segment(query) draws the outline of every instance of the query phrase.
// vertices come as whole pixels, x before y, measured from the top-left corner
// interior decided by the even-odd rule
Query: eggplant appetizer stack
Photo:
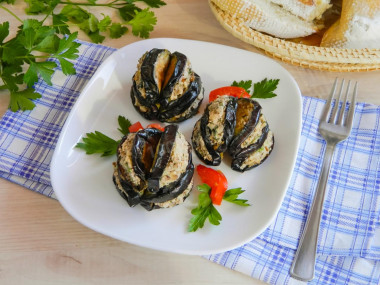
[[[151,120],[156,119],[162,122],[168,122],[175,123],[183,121],[193,116],[197,113],[203,99],[203,91],[201,79],[192,69],[190,62],[184,54],[177,52],[171,53],[165,49],[152,49],[144,54],[139,60],[137,70],[132,79],[133,83],[131,90],[131,96],[132,102],[136,110],[145,118]]]
[[[170,208],[183,202],[189,195],[193,185],[193,180],[194,166],[192,162],[191,146],[186,140],[183,134],[178,131],[178,126],[174,125],[169,125],[162,131],[152,128],[142,129],[135,133],[129,133],[122,139],[118,147],[117,156],[117,160],[114,164],[113,180],[117,190],[120,194],[128,203],[132,207],[139,204],[149,211],[153,209],[164,208]]]
[[[232,159],[231,168],[237,171],[243,172],[259,165],[270,155],[274,145],[274,139],[273,132],[269,129],[269,125],[261,111],[262,109],[258,102],[252,99],[246,98],[238,98],[227,96],[221,96],[216,99],[207,105],[206,109],[202,117],[196,122],[192,135],[192,142],[194,150],[198,157],[204,162],[209,165],[219,165],[226,150],[231,155]]]

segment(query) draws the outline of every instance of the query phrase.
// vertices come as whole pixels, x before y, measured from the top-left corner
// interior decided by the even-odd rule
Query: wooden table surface
[[[198,256],[181,255],[150,250],[115,240],[97,233],[76,222],[61,206],[58,201],[43,196],[4,180],[0,180],[0,284],[171,284],[264,284],[250,277],[215,264]],[[228,45],[258,53],[263,52],[235,38],[223,29],[215,19],[206,0],[165,0],[167,5],[155,11],[159,22],[150,38],[168,37],[199,40]],[[325,98],[336,76],[357,80],[360,84],[358,100],[370,103],[380,104],[380,71],[372,72],[339,74],[305,69],[281,63],[294,77],[304,95]],[[118,48],[138,40],[130,34],[118,39],[107,39],[103,44]],[[4,11],[0,10],[0,22],[10,21],[13,34],[18,24],[14,18]],[[3,91],[0,95],[0,115],[4,113],[9,101],[9,95]],[[23,9],[26,5],[21,1],[17,1],[15,6],[8,6],[20,17],[24,17]],[[88,40],[82,33],[80,39]]]

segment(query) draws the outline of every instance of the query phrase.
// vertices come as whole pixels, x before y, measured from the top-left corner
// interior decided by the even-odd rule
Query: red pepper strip
[[[222,87],[212,90],[209,95],[209,102],[214,101],[217,97],[225,95],[231,96],[239,98],[250,98],[250,95],[244,88],[235,86],[225,86],[227,87]]]
[[[228,187],[228,183],[226,178],[224,174],[220,171],[217,171],[211,168],[206,167],[202,165],[198,165],[197,167],[197,171],[203,183],[204,183],[208,184],[211,188],[210,198],[211,198],[213,204],[217,205],[221,205],[223,197]]]
[[[141,129],[143,129],[143,127],[140,122],[137,122],[133,124],[129,127],[129,132],[133,132],[132,133],[139,131]]]
[[[146,128],[153,128],[157,129],[161,131],[164,131],[165,128],[159,124],[157,123],[151,123],[153,124],[149,124]]]

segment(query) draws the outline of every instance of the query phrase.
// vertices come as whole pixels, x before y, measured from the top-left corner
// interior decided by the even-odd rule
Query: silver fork
[[[338,99],[334,98],[338,80],[336,78],[331,92],[330,97],[325,106],[323,112],[319,125],[319,132],[326,141],[327,144],[323,160],[322,168],[314,198],[305,226],[301,239],[290,270],[290,275],[295,278],[302,281],[308,281],[314,279],[314,273],[316,257],[316,252],[321,215],[327,181],[336,144],[346,139],[349,135],[351,131],[354,114],[356,96],[358,85],[356,81],[353,93],[351,97],[349,109],[345,117],[344,115],[350,89],[350,81],[348,82],[345,94],[345,98],[338,115],[338,111],[340,103],[340,99],[344,88],[344,78],[342,81],[338,95]],[[331,103],[335,100],[334,108],[332,108]]]

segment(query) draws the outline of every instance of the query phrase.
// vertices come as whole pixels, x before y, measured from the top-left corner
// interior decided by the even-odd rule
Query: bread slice
[[[364,48],[380,48],[380,0],[343,0],[341,15],[340,19],[331,26],[324,34],[320,45],[324,47],[347,48],[355,48],[359,49]]]
[[[330,0],[271,0],[271,2],[280,6],[291,13],[307,21],[314,21],[315,19],[319,19],[326,10],[331,7]]]
[[[322,26],[318,25],[312,20],[304,20],[320,16],[329,6],[330,0],[210,0],[218,7],[236,17],[242,19],[246,25],[258,31],[263,32],[281,38],[294,38],[307,36],[320,30]]]

